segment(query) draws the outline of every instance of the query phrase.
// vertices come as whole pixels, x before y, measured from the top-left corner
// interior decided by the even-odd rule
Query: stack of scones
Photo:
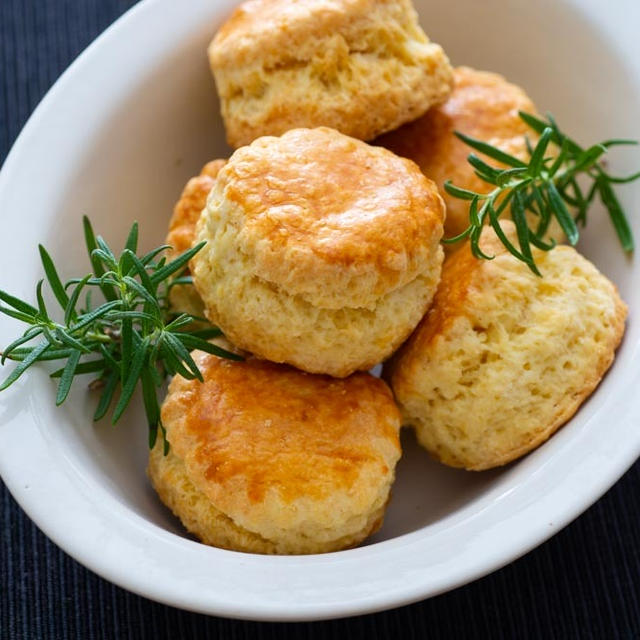
[[[440,239],[463,231],[468,223],[467,204],[444,195],[442,185],[449,178],[462,188],[487,189],[466,162],[467,148],[452,134],[457,129],[526,159],[525,127],[517,110],[536,111],[526,93],[500,76],[463,67],[453,70],[441,47],[429,41],[409,0],[250,0],[239,7],[217,33],[208,51],[229,143],[236,150],[228,160],[213,160],[186,186],[171,219],[167,241],[177,253],[206,240],[189,266],[195,287],[175,286],[171,303],[178,310],[205,317],[224,332],[225,346],[245,356],[242,362],[194,352],[205,382],[174,377],[161,413],[171,451],[165,456],[161,442],[150,454],[149,475],[158,494],[191,532],[208,545],[256,553],[301,554],[328,552],[355,546],[381,526],[400,454],[400,425],[409,425],[430,454],[447,465],[479,470],[506,464],[541,444],[574,414],[608,369],[624,332],[626,309],[615,288],[592,264],[567,245],[533,253],[544,278],[509,254],[489,227],[482,233],[481,246],[495,260],[477,260],[464,242],[445,257]],[[385,382],[366,371],[383,361]],[[503,232],[514,239],[514,224],[504,221]]]

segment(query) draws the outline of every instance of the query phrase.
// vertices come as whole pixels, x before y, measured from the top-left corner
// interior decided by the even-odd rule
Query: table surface
[[[640,630],[640,462],[635,465],[613,489],[580,518],[547,543],[507,567],[479,581],[427,601],[380,614],[330,622],[297,624],[264,624],[229,620],[193,614],[163,606],[122,590],[89,572],[56,547],[31,523],[0,482],[0,640],[95,638],[133,639],[150,638],[328,638],[454,638],[465,637],[520,638],[639,638]],[[4,158],[34,107],[58,76],[92,39],[135,2],[131,0],[0,0],[0,161]],[[0,211],[0,217],[16,213]]]

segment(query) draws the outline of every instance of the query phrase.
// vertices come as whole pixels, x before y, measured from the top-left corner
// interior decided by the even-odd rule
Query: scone
[[[328,126],[362,140],[369,140],[420,116],[431,106],[446,99],[452,87],[452,69],[441,47],[430,42],[418,24],[416,12],[409,0],[250,0],[241,5],[216,35],[209,48],[209,60],[216,82],[229,144],[238,148],[263,135],[279,135],[292,128]]]
[[[197,228],[197,240],[208,244],[191,262],[194,283],[205,304],[206,315],[236,346],[273,362],[286,362],[308,372],[344,377],[356,370],[366,370],[386,358],[404,341],[423,316],[436,290],[443,256],[440,244],[444,207],[435,185],[424,177],[415,164],[384,149],[371,146],[327,128],[291,130],[279,138],[266,136],[235,152],[219,174]]]
[[[481,248],[496,259],[490,261],[474,259],[467,245],[447,258],[434,304],[415,332],[385,370],[406,422],[414,426],[420,443],[435,457],[449,465],[477,471],[509,463],[541,444],[566,422],[594,390],[611,364],[624,332],[626,309],[614,285],[572,247],[560,246],[547,253],[534,249],[534,257],[544,277],[535,276],[528,267],[506,251],[490,227],[482,233]],[[502,225],[512,241],[516,242],[514,224],[507,221]]]
[[[234,363],[198,351],[192,354],[204,377],[204,384],[175,376],[161,411],[171,451],[165,458],[160,441],[151,453],[148,471],[153,484],[164,503],[181,519],[186,528],[207,544],[240,551],[273,554],[307,554],[333,551],[354,546],[380,528],[400,453],[399,438],[400,416],[387,385],[369,374],[360,373],[343,380],[306,374],[292,368],[254,359]]]
[[[445,227],[445,237],[452,237],[462,233],[469,225],[469,202],[448,195],[444,190],[444,182],[449,179],[457,186],[480,193],[488,193],[493,187],[476,176],[473,168],[466,160],[472,151],[494,166],[499,163],[473,150],[454,135],[455,130],[487,142],[516,157],[526,161],[529,157],[525,136],[536,136],[519,117],[518,112],[523,111],[535,114],[537,110],[534,104],[521,88],[508,82],[498,74],[480,71],[463,66],[454,70],[454,91],[445,103],[432,109],[420,119],[382,137],[376,142],[402,156],[414,160],[421,168],[425,175],[436,182],[445,200],[447,212]]]
[[[186,185],[174,209],[169,225],[169,230],[165,243],[171,247],[168,253],[168,259],[172,259],[192,248],[195,235],[195,227],[201,213],[205,207],[208,195],[212,188],[218,173],[227,160],[218,159],[207,163],[202,169],[199,175],[190,179]],[[178,312],[188,313],[193,316],[202,317],[204,313],[204,306],[200,297],[194,287],[177,285],[170,290],[170,302],[173,309]]]
[[[227,160],[217,159],[206,164],[202,169],[199,175],[190,179],[183,190],[179,199],[174,208],[169,224],[169,231],[165,242],[172,247],[170,257],[174,257],[192,248],[195,231],[195,226],[206,203],[208,195],[220,170],[225,164]]]

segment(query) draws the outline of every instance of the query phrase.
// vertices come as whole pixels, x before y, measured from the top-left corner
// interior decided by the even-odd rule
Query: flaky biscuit
[[[444,206],[435,186],[411,162],[327,128],[291,130],[280,138],[265,137],[235,152],[219,175],[198,225],[198,240],[208,243],[192,262],[194,283],[205,304],[207,317],[236,345],[268,360],[290,363],[306,371],[341,376],[372,366],[389,356],[411,332],[428,307],[439,278],[442,259],[441,238]]]
[[[199,175],[190,179],[185,186],[178,201],[175,206],[169,224],[168,233],[165,243],[171,246],[170,258],[175,257],[192,248],[195,235],[195,227],[202,211],[206,205],[207,198],[214,184],[218,173],[225,164],[227,160],[217,159],[206,164],[202,169]]]
[[[544,277],[535,276],[526,265],[509,254],[489,227],[482,234],[481,249],[496,258],[490,261],[474,259],[468,245],[446,258],[441,282],[431,309],[414,333],[385,369],[406,422],[414,426],[421,445],[447,465],[479,470],[506,464],[540,445],[571,417],[596,387],[610,366],[625,329],[626,308],[613,284],[571,247],[560,246],[547,253],[534,249],[534,257]],[[517,243],[513,222],[504,222],[503,227],[513,242]]]
[[[222,27],[209,47],[209,59],[218,90],[229,143],[236,148],[264,135],[279,135],[292,128],[328,126],[360,139],[369,140],[420,116],[431,106],[442,102],[451,91],[452,69],[441,47],[430,42],[418,24],[416,12],[409,0],[251,0],[242,4]]]
[[[168,251],[167,259],[174,259],[192,247],[195,234],[196,224],[206,204],[207,198],[219,171],[225,164],[227,160],[218,159],[209,162],[202,169],[199,175],[190,179],[185,186],[178,201],[175,206],[169,224],[169,228],[165,243],[171,247]],[[170,300],[172,308],[176,311],[199,317],[204,316],[204,306],[200,297],[194,287],[190,286],[176,285],[170,290]]]
[[[472,151],[494,166],[500,166],[497,162],[472,149],[454,135],[456,130],[486,142],[524,161],[529,158],[525,137],[535,138],[535,134],[518,115],[519,111],[535,114],[537,110],[532,101],[521,88],[497,74],[459,66],[454,71],[454,90],[446,102],[429,110],[423,117],[380,138],[376,142],[404,157],[410,158],[418,164],[425,175],[436,182],[445,201],[447,211],[444,234],[449,238],[459,234],[469,226],[469,202],[449,195],[444,191],[444,183],[449,179],[457,186],[480,193],[488,193],[494,187],[478,177],[466,159]],[[563,241],[562,233],[556,233],[555,240]],[[559,226],[554,226],[554,231],[559,232]]]
[[[307,374],[289,367],[253,359],[236,363],[196,351],[193,355],[204,377],[204,383],[174,377],[162,409],[162,418],[172,450],[165,458],[160,442],[150,454],[149,475],[162,500],[180,517],[187,528],[207,544],[248,552],[288,554],[320,553],[354,546],[380,527],[400,453],[398,434],[401,419],[388,387],[380,380],[364,372],[342,380]]]

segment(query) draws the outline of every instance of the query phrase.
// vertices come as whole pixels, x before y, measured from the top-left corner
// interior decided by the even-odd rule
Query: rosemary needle
[[[550,114],[546,120],[520,111],[520,117],[539,137],[535,148],[528,144],[530,156],[527,163],[489,144],[456,131],[456,136],[474,150],[500,163],[501,167],[492,166],[472,152],[467,158],[478,177],[493,187],[488,193],[480,193],[455,186],[450,180],[445,183],[445,190],[454,197],[469,201],[469,225],[464,232],[443,242],[452,243],[468,238],[474,255],[478,258],[492,259],[480,250],[479,242],[481,231],[487,222],[494,228],[500,240],[511,254],[528,265],[533,272],[540,275],[533,256],[531,246],[547,251],[554,248],[556,241],[545,239],[551,220],[555,218],[572,246],[579,240],[579,227],[586,224],[588,210],[598,195],[605,206],[624,251],[629,252],[634,248],[633,235],[625,213],[613,190],[612,185],[631,182],[640,178],[640,172],[624,177],[611,176],[605,169],[600,159],[614,146],[636,144],[633,140],[614,139],[593,145],[585,149],[561,131]],[[514,245],[501,230],[498,220],[508,208],[517,229],[518,246]],[[556,146],[555,153],[548,153],[550,145]]]
[[[176,283],[187,284],[191,281],[184,273],[189,260],[203,247],[203,242],[169,262],[162,255],[169,246],[162,246],[142,256],[137,255],[139,226],[134,222],[121,255],[116,256],[104,239],[96,235],[87,217],[83,219],[84,235],[92,270],[88,275],[62,283],[52,258],[42,245],[39,250],[47,282],[61,310],[62,321],[58,322],[51,317],[43,296],[43,279],[36,286],[36,306],[0,290],[0,312],[28,324],[26,331],[3,350],[0,361],[12,360],[19,363],[0,385],[0,391],[6,389],[34,364],[41,361],[61,361],[62,367],[50,375],[58,381],[56,405],[65,402],[76,376],[91,374],[95,377],[89,387],[102,390],[94,418],[99,421],[113,407],[112,422],[116,424],[130,404],[136,388],[141,388],[149,429],[149,446],[153,448],[160,430],[167,453],[168,445],[161,420],[158,394],[167,376],[179,374],[189,379],[203,379],[189,352],[198,349],[229,359],[238,360],[242,358],[207,341],[222,334],[216,327],[191,324],[194,318],[186,314],[176,314],[169,307],[169,291]],[[94,306],[91,293],[98,289],[105,301]]]

